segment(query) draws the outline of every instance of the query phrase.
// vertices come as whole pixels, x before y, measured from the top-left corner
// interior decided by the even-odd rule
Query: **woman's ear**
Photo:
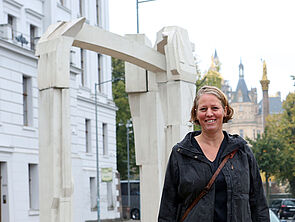
[[[224,117],[228,116],[227,115],[228,107],[226,105],[224,108]]]

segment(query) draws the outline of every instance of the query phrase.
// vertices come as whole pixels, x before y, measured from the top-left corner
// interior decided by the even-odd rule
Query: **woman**
[[[258,167],[251,149],[247,146],[246,141],[237,135],[231,135],[222,130],[222,125],[232,118],[233,114],[233,110],[228,103],[228,101],[222,91],[215,87],[209,86],[204,86],[197,93],[191,112],[191,121],[201,126],[201,131],[189,132],[181,142],[174,146],[168,162],[158,219],[159,222],[169,221],[170,222],[179,222],[191,204],[198,196],[207,184],[225,156],[235,150],[237,150],[233,158],[228,160],[218,175],[209,192],[203,197],[199,201],[192,209],[184,220],[186,222],[269,222],[269,214]]]

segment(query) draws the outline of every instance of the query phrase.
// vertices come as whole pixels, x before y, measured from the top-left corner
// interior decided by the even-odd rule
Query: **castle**
[[[245,81],[244,66],[240,59],[239,70],[239,78],[237,86],[235,91],[232,91],[227,80],[221,80],[221,88],[228,98],[231,105],[234,110],[234,114],[233,119],[224,125],[224,129],[231,134],[238,134],[244,138],[256,139],[258,134],[260,134],[264,131],[265,123],[265,119],[268,114],[276,114],[282,112],[282,106],[281,95],[279,91],[275,96],[268,97],[268,86],[270,82],[267,78],[267,72],[266,63],[264,60],[263,67],[263,72],[262,79],[260,82],[262,86],[263,96],[262,100],[258,102],[257,95],[257,89],[255,88],[248,89]],[[207,77],[211,78],[210,75],[215,74],[218,78],[222,78],[220,72],[219,74],[220,65],[218,57],[216,51],[213,58],[212,56],[212,63],[206,75]]]

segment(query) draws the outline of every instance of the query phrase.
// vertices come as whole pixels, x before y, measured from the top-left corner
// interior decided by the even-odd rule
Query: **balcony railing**
[[[38,38],[35,38],[17,31],[12,28],[10,24],[0,24],[0,39],[2,39],[17,45],[23,48],[29,49],[34,51],[38,40]]]

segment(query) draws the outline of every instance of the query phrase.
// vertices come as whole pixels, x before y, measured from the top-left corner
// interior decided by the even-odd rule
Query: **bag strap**
[[[211,187],[213,184],[216,178],[228,160],[228,159],[232,159],[237,151],[237,149],[236,149],[226,156],[221,163],[211,178],[208,184],[207,185],[193,202],[185,212],[180,221],[181,222],[183,222],[189,213],[193,208],[199,201],[199,200],[209,192]]]

